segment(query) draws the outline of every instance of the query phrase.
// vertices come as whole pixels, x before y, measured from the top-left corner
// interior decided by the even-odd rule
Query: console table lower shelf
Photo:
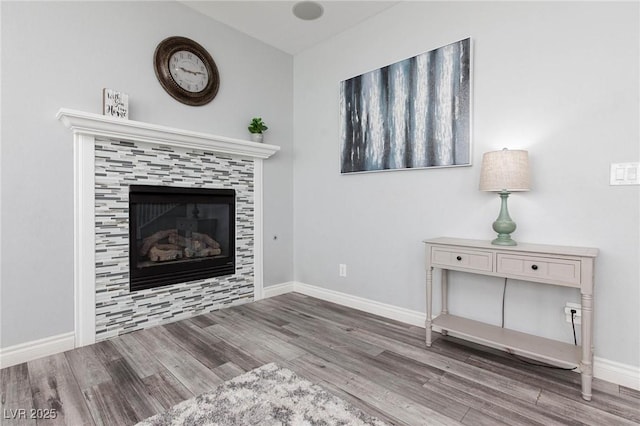
[[[582,348],[578,346],[500,327],[469,319],[449,314],[442,314],[432,320],[432,326],[440,327],[444,331],[449,332],[479,343],[498,348],[512,354],[524,356],[564,368],[579,368]]]

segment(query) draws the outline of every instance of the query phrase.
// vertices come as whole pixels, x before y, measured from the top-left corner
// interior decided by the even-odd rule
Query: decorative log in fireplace
[[[130,240],[130,290],[132,291],[206,278],[231,274],[235,273],[235,191],[227,189],[189,188],[158,186],[131,185],[129,195]]]
[[[221,255],[221,245],[207,234],[191,232],[191,237],[187,238],[179,234],[178,229],[171,229],[159,231],[148,237],[143,240],[140,252],[140,256],[147,256],[150,261],[157,262],[175,260],[183,258],[205,257]]]

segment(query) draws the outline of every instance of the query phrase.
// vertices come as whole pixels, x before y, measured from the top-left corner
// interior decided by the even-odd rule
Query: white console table
[[[489,241],[452,238],[426,239],[426,298],[426,346],[432,346],[432,326],[440,327],[444,336],[448,332],[516,354],[525,356],[563,367],[575,368],[581,373],[582,385],[582,397],[587,401],[591,400],[591,388],[593,373],[593,314],[594,262],[599,250],[594,248],[570,247],[520,243],[516,246],[493,246]],[[582,345],[578,346],[484,323],[449,314],[447,298],[449,270],[528,281],[538,283],[577,288],[581,292],[582,318],[581,329]],[[441,268],[442,306],[441,313],[432,320],[432,289],[434,268]]]

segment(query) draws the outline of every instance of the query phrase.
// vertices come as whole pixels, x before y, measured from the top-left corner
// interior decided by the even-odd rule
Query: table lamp
[[[518,245],[509,235],[516,230],[516,224],[509,215],[507,204],[507,200],[511,192],[529,190],[529,175],[528,152],[524,150],[509,150],[505,147],[503,150],[484,153],[482,161],[479,190],[484,191],[498,192],[501,199],[501,207],[499,215],[493,225],[494,231],[498,233],[498,237],[491,242],[495,245],[510,246]]]

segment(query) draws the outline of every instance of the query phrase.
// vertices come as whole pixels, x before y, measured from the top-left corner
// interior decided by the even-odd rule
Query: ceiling
[[[318,1],[324,8],[324,15],[315,21],[306,21],[296,18],[292,13],[292,9],[296,1],[180,1],[184,4],[214,19],[288,53],[294,55],[344,31],[398,3],[398,1],[334,1]]]

